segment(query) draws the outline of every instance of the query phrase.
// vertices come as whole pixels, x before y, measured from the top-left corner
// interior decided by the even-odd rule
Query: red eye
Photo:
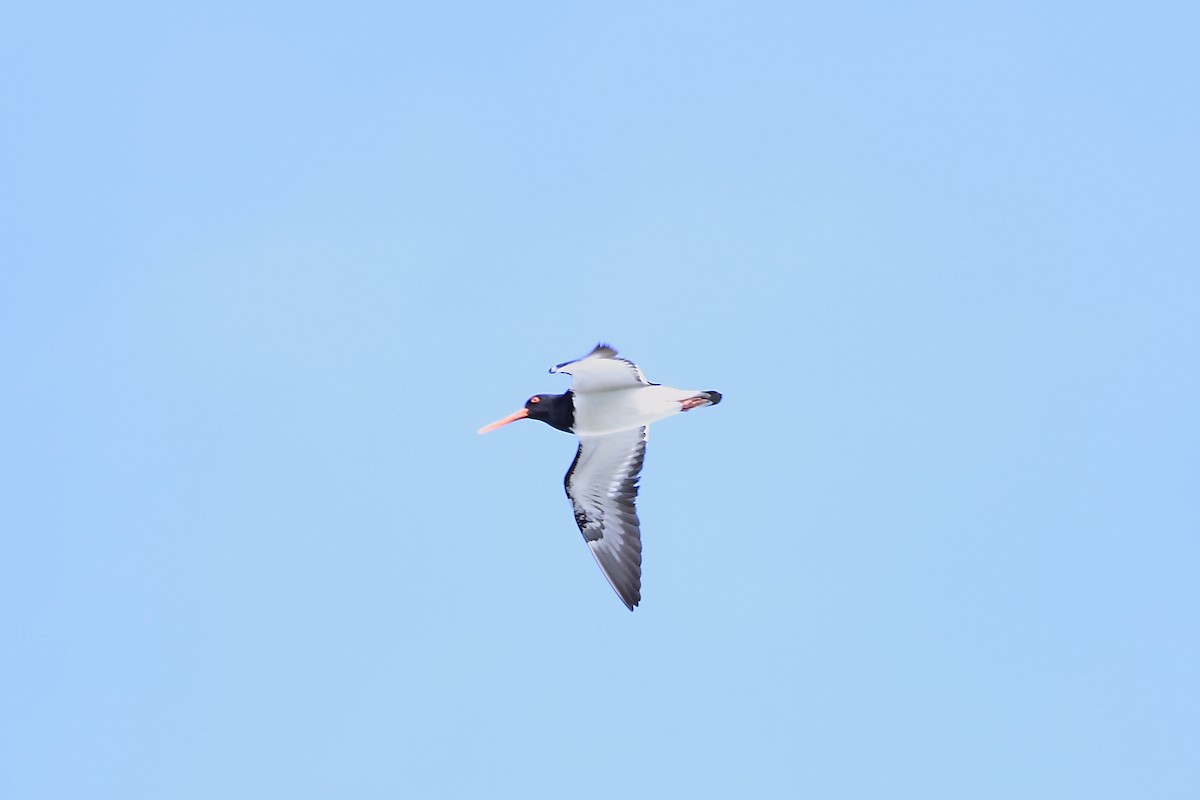
[[[530,398],[529,402],[532,403],[538,403],[540,402],[540,398],[536,396]]]

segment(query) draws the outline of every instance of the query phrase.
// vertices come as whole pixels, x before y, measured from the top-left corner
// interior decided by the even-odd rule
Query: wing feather
[[[632,387],[642,385],[653,385],[645,377],[641,370],[634,362],[618,356],[617,351],[607,344],[600,343],[585,357],[555,365],[548,372],[568,374],[573,376],[571,390],[577,393],[602,391]]]
[[[640,602],[641,553],[640,525],[636,510],[638,479],[643,464],[648,427],[643,427],[600,436],[581,436],[576,456],[564,480],[567,495],[572,504],[577,524],[595,559],[612,587],[630,611]]]

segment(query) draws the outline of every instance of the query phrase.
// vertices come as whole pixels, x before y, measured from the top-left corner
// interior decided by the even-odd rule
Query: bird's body
[[[720,392],[684,390],[649,383],[635,363],[619,357],[613,348],[601,343],[584,358],[554,366],[549,372],[569,374],[573,379],[571,389],[560,395],[534,395],[520,411],[480,429],[481,434],[522,418],[538,419],[563,432],[576,433],[580,446],[563,482],[579,529],[610,584],[631,611],[640,600],[641,552],[640,526],[635,506],[649,424],[675,414],[720,402]]]
[[[655,384],[635,387],[608,390],[601,392],[574,392],[575,422],[573,432],[580,436],[609,434],[641,427],[682,412],[682,405],[684,401],[700,394],[695,390],[681,390]]]

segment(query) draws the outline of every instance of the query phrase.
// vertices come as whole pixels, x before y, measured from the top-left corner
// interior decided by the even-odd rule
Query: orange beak
[[[518,420],[523,419],[528,417],[528,409],[524,408],[510,415],[482,427],[476,433],[484,434],[503,426]]]

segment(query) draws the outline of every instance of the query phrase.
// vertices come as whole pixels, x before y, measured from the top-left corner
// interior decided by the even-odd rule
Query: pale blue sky
[[[0,14],[0,354],[6,389],[0,397],[0,796],[8,798],[1192,798],[1200,796],[1200,296],[1199,15],[1189,3],[817,4],[251,4],[8,4]],[[725,392],[724,404],[654,426],[643,480],[644,604],[628,614],[591,562],[561,491],[574,440],[531,422],[478,438],[475,428],[568,381],[545,371],[602,341],[610,341],[658,382]]]

